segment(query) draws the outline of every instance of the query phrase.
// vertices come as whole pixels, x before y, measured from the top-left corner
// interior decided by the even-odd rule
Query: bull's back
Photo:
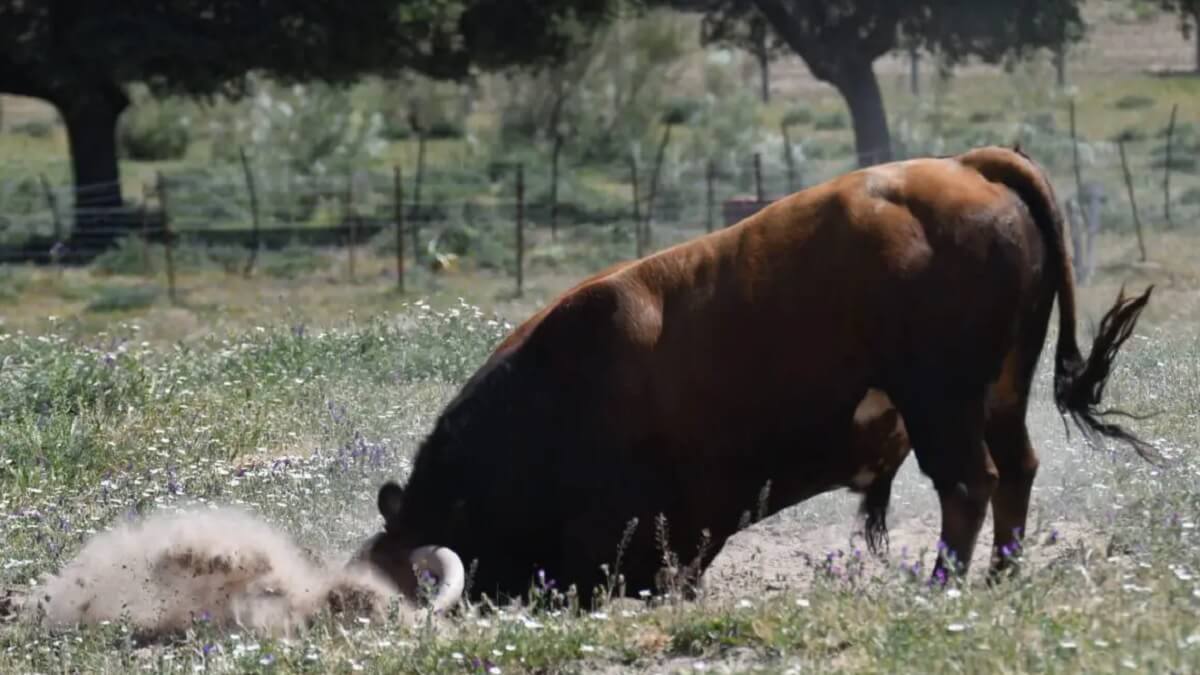
[[[1029,245],[1039,234],[1020,202],[1009,190],[950,158],[900,162],[854,172],[786,198],[730,228],[659,253],[610,274],[604,281],[657,312],[659,331],[650,343],[641,335],[642,358],[637,360],[652,400],[637,402],[657,411],[659,419],[698,438],[745,437],[747,433],[787,433],[815,420],[848,415],[869,386],[883,386],[888,377],[914,359],[959,358],[970,362],[980,340],[1005,341],[1010,331],[1006,323],[1028,288]]]

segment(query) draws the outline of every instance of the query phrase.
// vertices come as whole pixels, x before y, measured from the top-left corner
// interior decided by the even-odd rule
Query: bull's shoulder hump
[[[581,285],[565,296],[545,315],[532,336],[542,340],[565,340],[575,344],[611,344],[615,340],[634,337],[654,327],[646,325],[648,315],[656,315],[658,304],[656,298],[641,281],[640,276],[629,273],[631,267],[625,267],[620,271]]]
[[[572,298],[581,290],[599,281],[615,274],[630,266],[634,261],[622,261],[611,265],[588,277],[562,293],[516,327],[493,351],[492,359],[496,359],[510,352],[520,346],[542,323],[546,318],[565,302],[576,302]]]

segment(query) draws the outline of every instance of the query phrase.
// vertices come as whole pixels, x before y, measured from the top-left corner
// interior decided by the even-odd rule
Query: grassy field
[[[415,624],[398,609],[386,618],[324,615],[302,635],[287,640],[220,631],[200,620],[174,640],[146,642],[123,622],[61,632],[4,617],[4,591],[37,592],[40,576],[61,568],[89,536],[142,515],[187,507],[230,504],[257,514],[312,549],[343,556],[379,527],[374,494],[381,481],[405,476],[412,453],[439,411],[507,330],[575,280],[634,250],[619,228],[578,228],[553,241],[540,225],[531,234],[525,292],[518,298],[507,263],[464,258],[461,269],[439,274],[410,266],[407,294],[398,294],[386,237],[359,249],[352,280],[345,250],[264,252],[252,278],[239,274],[245,251],[179,249],[178,302],[169,302],[160,248],[130,246],[83,268],[0,267],[0,618],[0,672],[444,672],[455,673],[812,672],[996,673],[1200,672],[1200,497],[1200,340],[1200,228],[1200,79],[1145,76],[1132,67],[1112,73],[1081,64],[1072,74],[1086,179],[1102,181],[1109,192],[1095,280],[1080,290],[1084,336],[1121,288],[1157,284],[1154,300],[1120,358],[1105,400],[1116,407],[1159,414],[1133,426],[1162,449],[1170,464],[1156,469],[1124,451],[1090,449],[1054,415],[1044,358],[1029,420],[1043,460],[1021,575],[992,588],[978,574],[945,590],[927,585],[938,518],[934,492],[909,461],[895,486],[893,547],[884,561],[865,556],[851,538],[856,501],[844,493],[824,495],[769,519],[736,538],[715,562],[704,597],[694,603],[663,597],[617,602],[580,617],[547,603]],[[982,140],[1026,139],[1033,154],[1049,166],[1061,197],[1073,192],[1065,93],[1055,92],[1045,71],[966,70],[941,95],[913,98],[894,63],[880,71],[895,134],[928,145],[935,115],[948,153]],[[830,154],[812,165],[814,179],[848,168],[849,130],[829,121],[843,109],[830,89],[781,71],[784,82],[760,123],[773,130],[785,111],[802,104],[818,119],[801,133]],[[12,129],[47,117],[45,108],[7,98],[0,156],[24,158],[0,165],[0,179],[46,173],[54,182],[67,179],[61,128],[39,136]],[[1173,177],[1177,226],[1164,227],[1155,151],[1172,104],[1178,103],[1183,164]],[[1149,262],[1139,262],[1113,138],[1126,136],[1148,240]],[[203,140],[182,161],[122,163],[126,195],[136,195],[155,169],[188,170],[210,166]],[[431,149],[432,166],[449,169],[464,156],[464,141],[444,141]],[[589,169],[587,183],[615,201],[625,197],[621,182]],[[701,233],[692,222],[663,225],[659,246]],[[379,166],[416,154],[409,140],[388,147]]]
[[[551,609],[506,611],[415,627],[398,615],[387,621],[324,616],[302,636],[288,641],[219,632],[199,622],[176,641],[143,644],[121,623],[57,633],[19,622],[0,626],[0,670],[7,672],[357,672],[747,672],[1195,672],[1200,665],[1200,558],[1194,540],[1200,509],[1195,493],[1200,352],[1195,279],[1127,265],[1128,239],[1106,240],[1099,283],[1084,291],[1085,307],[1100,307],[1123,279],[1151,280],[1166,286],[1121,362],[1108,395],[1114,405],[1162,413],[1139,426],[1174,462],[1157,470],[1123,452],[1103,453],[1062,438],[1039,379],[1035,431],[1046,458],[1036,498],[1038,521],[1092,523],[1085,536],[1061,540],[1046,527],[1030,544],[1032,562],[1017,580],[989,589],[977,579],[944,591],[925,584],[933,552],[894,549],[886,565],[863,559],[849,546],[790,562],[801,580],[786,588],[746,585],[689,604],[665,599],[619,603],[582,618]],[[377,527],[373,488],[386,477],[404,474],[411,451],[438,411],[509,327],[503,319],[455,299],[431,304],[388,297],[384,285],[363,282],[347,297],[331,293],[315,302],[315,284],[288,290],[296,315],[227,308],[224,330],[207,324],[203,310],[154,306],[121,314],[106,327],[59,321],[0,337],[0,433],[1,587],[29,588],[39,575],[63,565],[87,536],[130,517],[195,504],[234,504],[260,515],[315,549],[344,553]],[[846,510],[847,497],[838,494],[775,517],[794,534],[796,551],[819,516]],[[931,489],[907,466],[898,503],[913,495],[928,500]],[[61,279],[33,277],[31,287],[86,283],[78,270]],[[231,278],[224,302],[247,301],[248,287]],[[350,312],[346,297],[377,298]],[[194,325],[190,338],[176,341],[179,323]],[[1162,247],[1195,250],[1190,237]],[[853,522],[833,520],[848,534]],[[320,303],[342,307],[340,317]]]

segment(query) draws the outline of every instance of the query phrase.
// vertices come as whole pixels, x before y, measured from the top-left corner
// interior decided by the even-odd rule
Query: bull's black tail
[[[1159,457],[1154,448],[1120,425],[1105,421],[1105,415],[1121,415],[1120,411],[1102,411],[1098,408],[1107,379],[1120,348],[1132,333],[1141,312],[1149,300],[1153,285],[1138,297],[1126,298],[1122,292],[1113,306],[1105,315],[1088,357],[1083,357],[1077,344],[1074,272],[1065,246],[1063,220],[1052,189],[1040,168],[1020,151],[993,147],[974,150],[957,157],[959,162],[976,170],[988,180],[1004,184],[1021,198],[1043,235],[1050,259],[1051,275],[1057,277],[1057,295],[1059,315],[1059,330],[1055,353],[1054,400],[1060,412],[1069,415],[1088,440],[1095,443],[1102,436],[1126,442],[1143,458],[1152,462]]]
[[[1114,304],[1103,317],[1089,356],[1083,360],[1076,345],[1064,351],[1061,338],[1055,355],[1054,395],[1056,405],[1061,413],[1068,414],[1089,440],[1095,442],[1099,435],[1128,443],[1141,457],[1152,462],[1158,460],[1158,454],[1154,448],[1120,425],[1104,420],[1107,415],[1129,415],[1115,410],[1102,411],[1098,409],[1109,374],[1121,345],[1130,337],[1140,314],[1148,302],[1153,286],[1139,296],[1128,299],[1122,290]]]

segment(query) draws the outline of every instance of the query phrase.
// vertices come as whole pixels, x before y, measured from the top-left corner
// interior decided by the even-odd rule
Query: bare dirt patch
[[[765,593],[786,591],[800,593],[812,583],[814,570],[832,554],[834,566],[844,570],[848,559],[860,554],[865,575],[885,574],[889,568],[909,567],[920,561],[920,575],[927,575],[933,568],[940,524],[938,512],[932,509],[928,514],[909,516],[890,526],[890,547],[881,559],[867,553],[856,522],[848,517],[845,522],[809,528],[801,519],[784,516],[763,521],[731,538],[706,574],[705,584],[708,596],[717,601],[761,597]],[[1025,546],[1024,565],[1027,570],[1035,570],[1050,564],[1063,555],[1069,546],[1102,546],[1104,534],[1083,522],[1056,522],[1054,526],[1031,532]],[[992,522],[986,522],[973,558],[969,580],[980,583],[989,564]]]

